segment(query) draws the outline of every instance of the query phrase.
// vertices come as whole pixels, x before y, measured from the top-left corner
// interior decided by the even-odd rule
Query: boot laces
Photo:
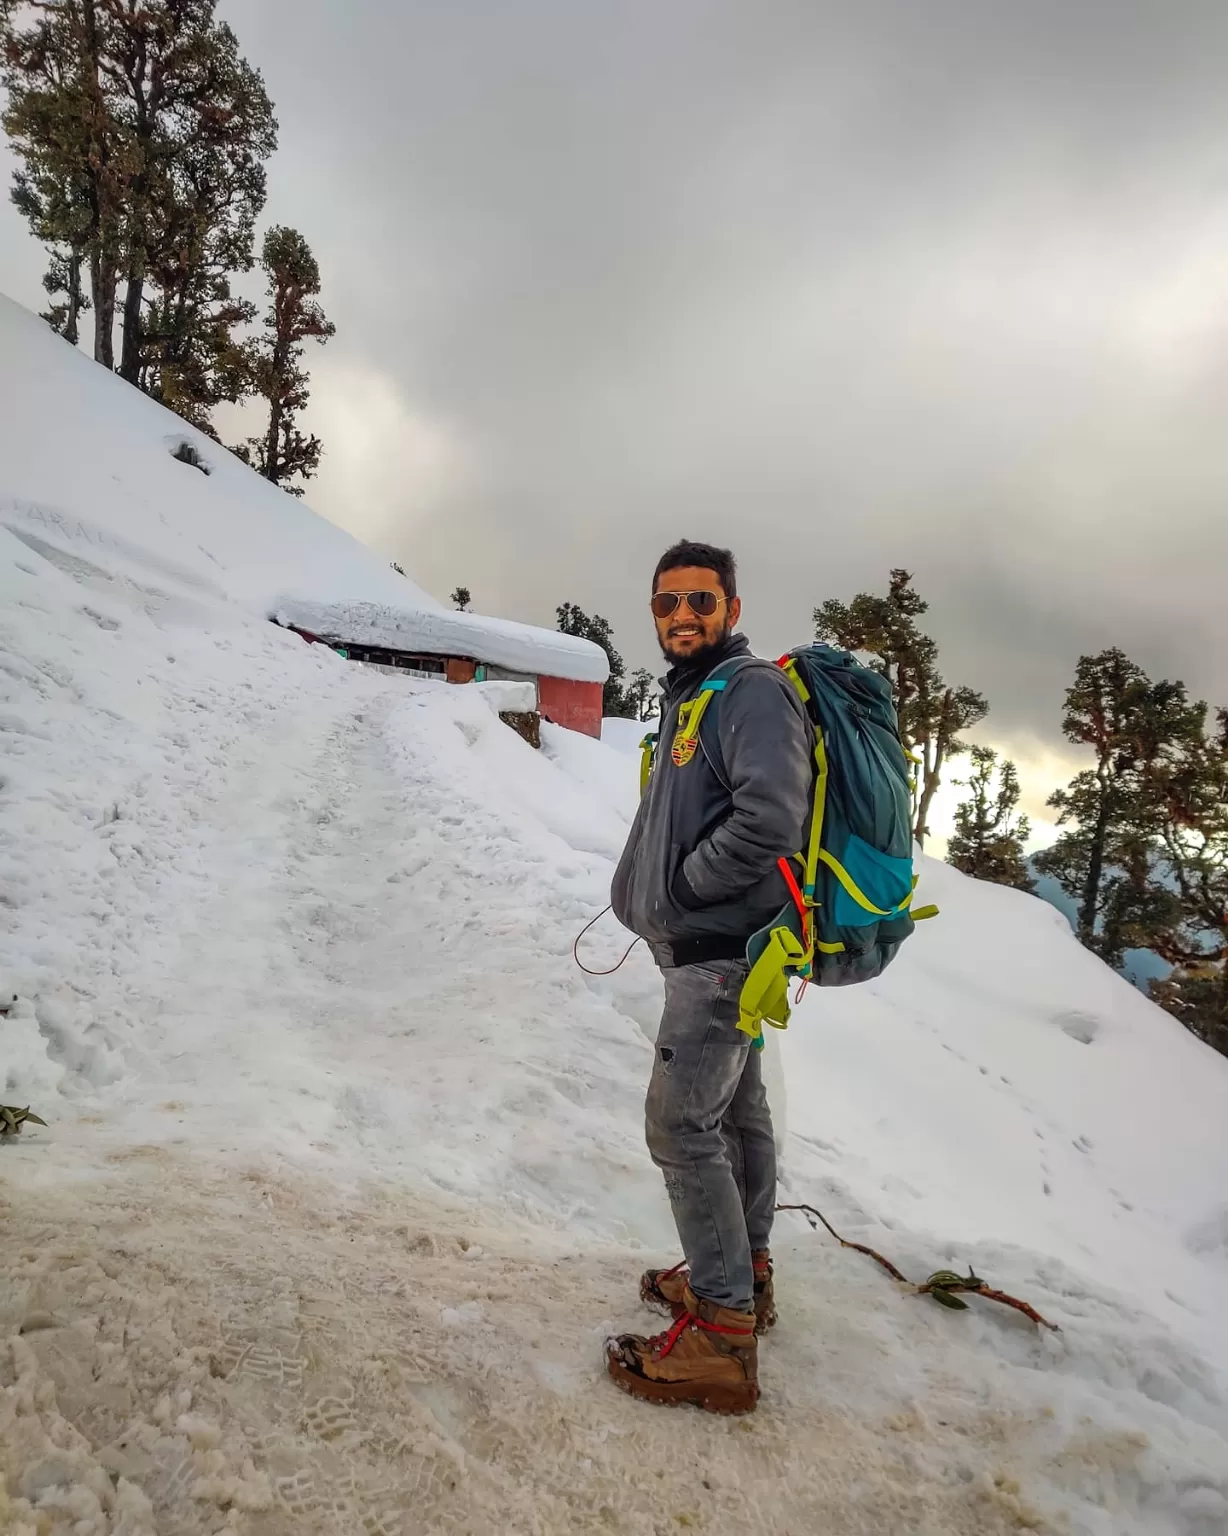
[[[742,1337],[753,1337],[755,1329],[733,1327],[710,1322],[688,1311],[676,1320],[668,1329],[646,1341],[648,1348],[655,1359],[660,1360],[670,1353],[688,1327],[693,1326],[704,1332]]]

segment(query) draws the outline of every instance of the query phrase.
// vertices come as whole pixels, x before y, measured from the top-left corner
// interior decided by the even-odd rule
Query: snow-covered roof
[[[273,610],[279,623],[301,629],[332,641],[399,651],[462,657],[520,672],[602,684],[610,674],[608,660],[601,648],[588,640],[507,620],[458,611],[362,601],[321,602],[303,598],[281,597]]]

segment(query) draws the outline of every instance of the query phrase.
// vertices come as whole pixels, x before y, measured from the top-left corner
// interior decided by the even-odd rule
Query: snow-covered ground
[[[266,598],[312,579],[317,597],[391,602],[381,560],[228,464],[221,555],[188,468],[163,449],[178,425],[20,314],[0,309],[0,990],[19,999],[0,1021],[0,1096],[49,1120],[1,1146],[0,1531],[70,1536],[621,1532],[956,1536],[1032,1530],[1081,1536],[1223,1536],[1228,1524],[1228,1066],[1076,945],[1061,917],[1041,902],[925,864],[925,898],[942,906],[880,983],[806,998],[766,1063],[782,1126],[784,1199],[815,1203],[844,1235],[882,1250],[911,1277],[966,1264],[1062,1326],[1054,1335],[987,1301],[949,1313],[789,1214],[777,1230],[780,1327],[763,1343],[761,1410],[739,1422],[633,1404],[603,1377],[600,1342],[612,1328],[654,1324],[634,1299],[639,1269],[675,1254],[667,1205],[642,1143],[641,1108],[661,987],[641,948],[610,978],[585,977],[570,958],[574,935],[599,911],[636,796],[636,754],[547,727],[540,755],[502,724],[482,691],[385,676],[308,645],[261,618]],[[586,965],[613,965],[628,941],[607,916],[583,942]]]

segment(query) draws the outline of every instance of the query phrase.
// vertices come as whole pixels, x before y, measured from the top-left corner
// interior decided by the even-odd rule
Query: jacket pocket
[[[701,910],[706,904],[694,891],[686,877],[683,868],[685,854],[680,844],[672,844],[670,851],[669,896],[676,908],[683,912],[695,912]]]

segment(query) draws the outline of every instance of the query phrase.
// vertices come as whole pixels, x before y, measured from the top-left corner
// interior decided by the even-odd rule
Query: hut
[[[513,621],[437,607],[404,606],[362,601],[323,602],[282,598],[271,617],[309,642],[326,644],[347,659],[404,675],[457,684],[506,682],[526,685],[519,693],[523,713],[534,713],[541,719],[597,738],[601,735],[603,686],[609,674],[608,660],[601,648],[587,640]]]

